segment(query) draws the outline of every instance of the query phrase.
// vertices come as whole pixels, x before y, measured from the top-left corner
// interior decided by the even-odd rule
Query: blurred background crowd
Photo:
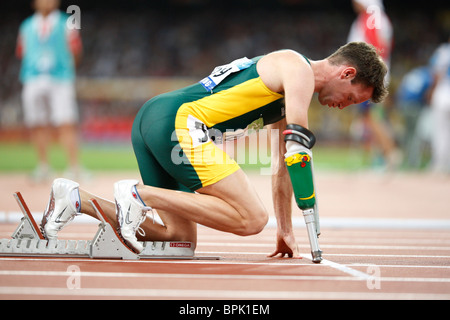
[[[351,0],[260,0],[256,1],[244,0],[213,1],[205,0],[164,0],[96,1],[74,0],[60,2],[62,12],[71,4],[77,4],[81,10],[81,36],[83,47],[82,58],[77,68],[77,97],[80,110],[81,135],[84,141],[126,139],[132,118],[144,101],[161,92],[197,81],[211,72],[214,67],[244,56],[253,57],[284,48],[293,49],[313,59],[323,59],[347,42],[350,29],[357,16]],[[381,116],[402,154],[402,165],[407,163],[408,147],[419,117],[411,117],[411,110],[401,95],[402,82],[408,73],[418,67],[427,66],[437,48],[448,41],[450,33],[450,6],[447,1],[410,2],[389,0],[384,2],[384,9],[392,24],[394,41],[390,66],[390,96],[383,106]],[[15,55],[19,28],[22,21],[33,13],[30,1],[1,1],[0,9],[0,141],[9,141],[27,138],[24,134],[21,104],[20,61]],[[365,130],[357,120],[358,107],[351,107],[338,114],[337,110],[311,110],[311,126],[324,143],[343,144],[365,139]],[[424,166],[420,158],[418,163],[407,164],[416,168]],[[429,100],[423,99],[418,108],[425,107]],[[414,146],[416,151],[424,146]]]

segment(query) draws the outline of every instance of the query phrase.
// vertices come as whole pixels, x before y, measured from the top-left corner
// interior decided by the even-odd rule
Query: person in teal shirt
[[[33,173],[33,178],[38,182],[50,179],[51,171],[48,159],[48,151],[51,140],[50,131],[52,126],[56,128],[59,135],[59,140],[66,152],[69,164],[69,168],[66,173],[73,178],[79,172],[78,147],[78,110],[74,85],[75,79],[75,65],[79,61],[82,50],[81,39],[78,30],[68,28],[66,21],[68,16],[58,9],[60,4],[59,0],[33,0],[35,13],[23,21],[20,27],[16,50],[16,54],[22,61],[20,73],[20,80],[23,84],[22,99],[23,103],[24,123],[30,131],[32,142],[36,149],[39,163]]]

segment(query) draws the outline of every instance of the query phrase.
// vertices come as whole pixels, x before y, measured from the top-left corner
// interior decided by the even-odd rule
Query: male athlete
[[[80,188],[78,183],[64,179],[56,179],[53,184],[49,202],[41,226],[46,238],[56,238],[57,232],[80,212],[96,217],[96,213],[87,200],[96,199],[130,248],[139,253],[144,248],[137,238],[136,231],[140,234],[139,240],[152,241],[188,241],[197,244],[196,223],[219,230],[244,236],[259,233],[268,222],[268,213],[248,179],[237,163],[214,144],[207,130],[212,128],[224,132],[231,129],[244,128],[254,120],[262,118],[264,123],[280,131],[279,137],[272,137],[272,141],[281,141],[272,145],[273,185],[274,207],[278,225],[276,250],[269,256],[279,255],[299,258],[300,254],[294,236],[291,220],[291,198],[303,185],[310,184],[311,167],[303,164],[311,159],[314,136],[308,129],[308,110],[313,94],[317,93],[320,104],[341,109],[370,99],[376,102],[383,100],[387,92],[383,82],[387,69],[373,46],[360,42],[346,44],[325,60],[313,61],[291,50],[282,50],[251,59],[243,58],[215,69],[210,76],[191,86],[157,96],[146,102],[137,115],[132,130],[132,141],[143,183],[133,180],[123,180],[114,184],[115,203],[95,196]],[[164,225],[145,220],[146,212],[153,209],[157,211]],[[314,191],[310,196],[296,201],[300,208],[315,198]],[[294,176],[305,177],[304,181]]]

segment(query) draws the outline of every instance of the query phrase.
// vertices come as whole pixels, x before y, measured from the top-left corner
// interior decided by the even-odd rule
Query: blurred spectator
[[[390,20],[384,10],[382,0],[352,0],[353,7],[357,15],[357,18],[352,25],[348,37],[348,42],[357,41],[363,41],[372,45],[376,48],[390,70],[391,55],[393,40],[393,29]],[[380,148],[383,155],[385,164],[388,169],[395,169],[400,163],[400,155],[398,151],[392,134],[386,119],[388,114],[383,105],[375,105],[369,102],[365,102],[359,106],[359,109],[362,123],[368,133],[369,140],[365,142],[366,151],[370,151],[373,142]],[[389,82],[389,72],[385,80]]]
[[[79,171],[78,150],[78,131],[77,127],[78,115],[78,107],[76,101],[74,84],[75,74],[75,63],[81,55],[81,40],[77,30],[69,30],[66,24],[67,16],[58,9],[60,0],[33,0],[35,14],[23,21],[20,27],[16,50],[16,54],[22,61],[20,73],[20,78],[23,85],[22,98],[25,124],[31,130],[31,139],[36,149],[39,163],[33,173],[33,178],[38,182],[48,179],[51,174],[51,169],[49,164],[48,153],[52,140],[51,129],[52,125],[57,128],[59,139],[67,154],[71,175]]]
[[[440,45],[431,58],[431,66],[433,73],[434,81],[431,94],[431,104],[433,115],[433,127],[432,150],[432,168],[433,172],[450,174],[450,37],[448,42]]]
[[[433,81],[432,73],[428,66],[422,66],[413,69],[404,76],[397,90],[396,99],[399,109],[402,113],[404,120],[404,131],[402,144],[405,156],[405,164],[411,168],[420,168],[425,160],[425,151],[431,142],[431,126],[430,109],[428,105],[427,96]]]

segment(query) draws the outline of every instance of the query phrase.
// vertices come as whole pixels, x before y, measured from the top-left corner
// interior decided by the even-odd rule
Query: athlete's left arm
[[[272,175],[272,196],[275,214],[277,221],[277,242],[275,251],[268,256],[271,257],[278,255],[282,256],[287,255],[291,257],[299,257],[299,250],[293,233],[292,218],[292,196],[293,192],[289,174],[286,167],[284,159],[284,155],[286,151],[283,132],[286,127],[286,120],[284,119],[269,126],[271,138]]]
[[[287,151],[283,133],[288,124],[300,126],[304,128],[308,128],[308,110],[314,90],[314,75],[311,68],[307,63],[305,59],[296,52],[287,50],[273,53],[261,59],[257,69],[261,78],[268,88],[274,91],[283,93],[285,97],[286,112],[286,116],[284,120],[279,122],[270,128],[278,130],[278,143],[274,144],[275,139],[272,136],[272,164],[274,172],[272,176],[272,189],[275,213],[277,218],[277,248],[271,256],[279,254],[283,255],[287,254],[294,257],[299,257],[299,253],[293,232],[292,223],[292,211],[291,207],[292,191],[292,182],[287,170],[284,157]],[[294,142],[290,142],[290,146],[295,146],[299,143]]]

